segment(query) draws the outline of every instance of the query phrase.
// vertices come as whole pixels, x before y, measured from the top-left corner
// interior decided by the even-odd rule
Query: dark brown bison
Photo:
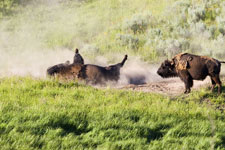
[[[71,78],[72,79],[78,76],[80,70],[84,63],[84,61],[82,57],[79,53],[79,51],[80,50],[76,49],[74,59],[73,64],[69,64],[71,63],[68,61],[65,63],[58,64],[50,67],[47,70],[47,74],[51,76],[55,76],[56,75],[60,77],[61,78],[65,77],[65,79]]]
[[[161,65],[157,72],[161,77],[165,78],[174,77],[178,77],[184,82],[185,86],[185,92],[183,93],[188,93],[192,90],[190,89],[193,85],[193,80],[203,80],[208,76],[210,76],[212,84],[212,86],[211,90],[213,90],[216,84],[218,85],[218,92],[220,95],[221,91],[221,83],[219,75],[220,73],[221,67],[221,63],[225,63],[225,62],[219,61],[213,58],[212,58],[205,56],[199,56],[187,53],[182,53],[177,55],[171,60],[165,60]]]
[[[78,75],[83,65],[81,64],[59,64],[54,66],[53,66],[47,69],[47,74],[51,76],[56,76],[60,78],[61,79],[74,79],[78,78]]]
[[[55,76],[54,75],[59,73],[63,71],[66,67],[70,65],[70,61],[65,61],[67,62],[59,64],[49,67],[47,70],[47,74],[51,76]]]
[[[79,53],[79,51],[77,48],[75,51],[74,61],[73,59],[73,64],[84,64],[84,61],[82,57]]]
[[[128,56],[126,54],[125,56],[121,63],[120,63],[106,67],[99,66],[91,64],[87,64],[83,66],[78,76],[80,80],[81,79],[82,79],[93,84],[103,84],[107,81],[118,81],[120,77],[120,72],[121,66],[122,68],[124,64],[127,59]]]

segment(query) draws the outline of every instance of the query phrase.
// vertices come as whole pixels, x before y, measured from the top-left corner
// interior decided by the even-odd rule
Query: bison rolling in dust
[[[99,66],[90,64],[87,64],[82,67],[82,70],[81,70],[79,75],[78,76],[79,78],[84,80],[93,84],[102,84],[106,82],[107,81],[118,81],[120,77],[120,72],[121,66],[122,68],[124,64],[127,59],[128,56],[126,54],[125,56],[121,63],[120,63],[106,67]]]
[[[117,64],[106,67],[96,66],[98,65],[88,64],[84,65],[84,61],[82,57],[79,53],[78,49],[76,49],[73,64],[69,64],[69,62],[56,65],[53,66],[48,68],[47,70],[47,74],[51,76],[55,76],[56,75],[64,79],[74,79],[76,78],[80,80],[84,80],[89,83],[96,84],[103,84],[107,81],[118,81],[120,76],[120,70],[123,66],[126,61],[128,56],[126,54],[122,62]]]
[[[199,56],[187,53],[183,53],[176,55],[171,61],[167,60],[165,60],[161,65],[157,72],[161,77],[165,78],[174,77],[178,77],[184,82],[185,86],[185,92],[183,93],[188,93],[192,90],[190,89],[193,85],[193,80],[203,80],[208,76],[210,76],[212,84],[212,86],[211,90],[213,90],[216,84],[218,85],[218,94],[222,93],[221,92],[221,83],[219,75],[220,73],[221,67],[221,63],[225,63],[209,57],[203,56]]]
[[[73,63],[74,64],[70,64],[70,62],[68,61],[65,63],[58,64],[50,67],[47,70],[47,75],[54,76],[56,75],[60,77],[61,78],[69,79],[73,79],[77,77],[82,66],[83,66],[84,62],[83,58],[82,57],[79,53],[79,51],[80,50],[76,49],[74,58]]]

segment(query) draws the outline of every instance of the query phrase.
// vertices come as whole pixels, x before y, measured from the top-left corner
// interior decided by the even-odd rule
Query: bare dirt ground
[[[145,84],[139,85],[131,84],[121,87],[118,88],[120,89],[124,89],[136,91],[149,92],[162,94],[166,95],[173,96],[179,95],[183,93],[185,89],[184,88],[184,83],[178,78],[172,78],[168,79],[164,79],[156,82],[152,82]],[[203,81],[194,81],[194,85],[192,89],[192,90],[210,86],[211,82],[210,78],[208,77]]]

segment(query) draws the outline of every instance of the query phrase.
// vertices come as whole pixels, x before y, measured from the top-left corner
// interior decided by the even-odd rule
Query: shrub
[[[121,46],[125,46],[132,49],[138,49],[139,45],[139,40],[138,38],[133,36],[129,34],[118,34],[116,38],[117,42],[118,41]]]
[[[123,26],[125,30],[130,30],[135,34],[139,33],[143,33],[147,28],[148,26],[153,24],[154,20],[151,14],[149,13],[144,13],[142,14],[136,14],[131,17],[131,19],[127,20],[125,20],[124,24],[123,22]]]
[[[190,17],[188,18],[190,19],[189,22],[193,22],[195,23],[205,19],[206,15],[206,11],[204,6],[193,6],[188,9],[188,13]]]
[[[7,15],[12,12],[12,11],[14,8],[15,1],[13,0],[2,0],[4,1],[0,1],[0,19],[5,15]]]
[[[218,39],[213,40],[213,44],[215,48],[214,47],[213,54],[214,57],[224,59],[225,57],[225,49],[224,45],[225,41],[225,37],[224,36],[220,34],[217,38]]]

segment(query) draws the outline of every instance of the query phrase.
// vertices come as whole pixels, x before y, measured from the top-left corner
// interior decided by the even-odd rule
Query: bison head
[[[178,76],[176,70],[175,65],[173,61],[165,60],[161,65],[157,72],[157,74],[164,78],[174,77]]]

